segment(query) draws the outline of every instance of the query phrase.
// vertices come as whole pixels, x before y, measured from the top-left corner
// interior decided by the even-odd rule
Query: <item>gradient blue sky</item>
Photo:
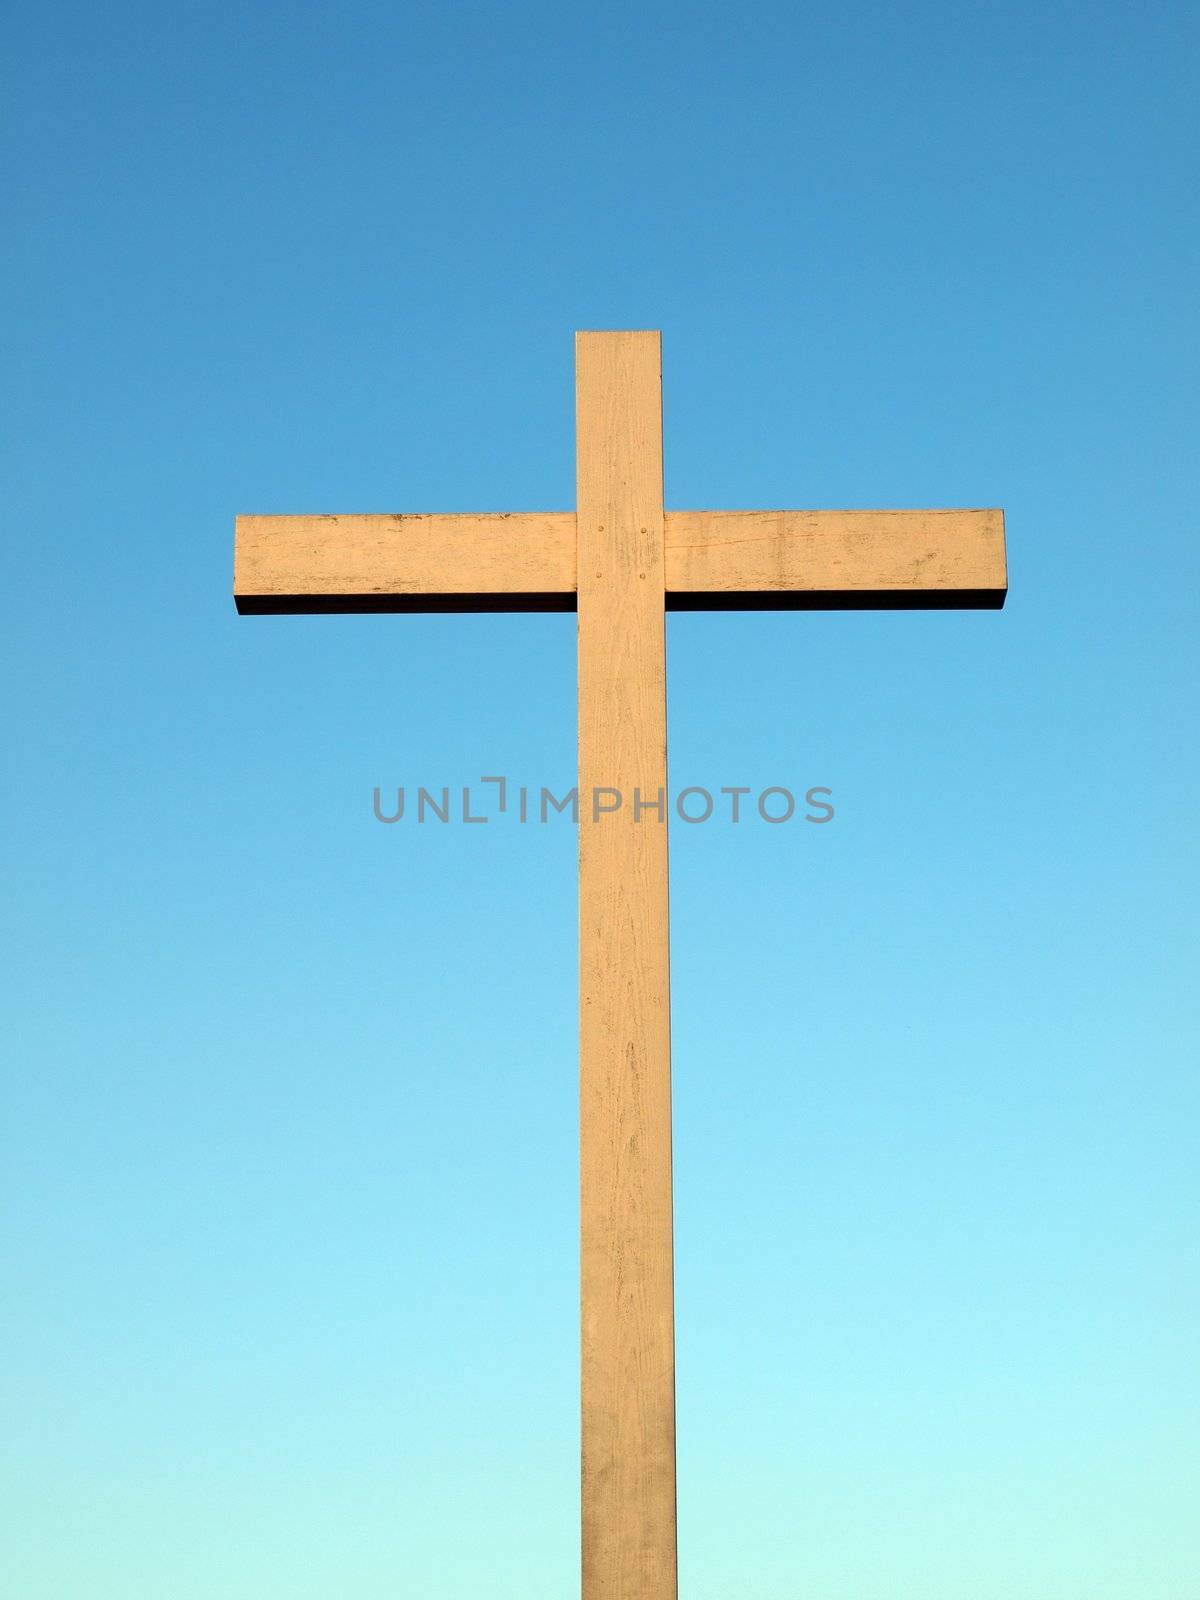
[[[572,332],[581,326],[663,328],[668,506],[1005,506],[1012,590],[1002,614],[678,615],[668,625],[673,782],[830,785],[833,824],[673,830],[681,1586],[692,1600],[1197,1600],[1195,837],[1197,16],[1181,5],[252,5],[50,4],[9,20],[5,391],[7,920],[0,1593],[12,1600],[560,1600],[577,1589],[575,842],[570,828],[378,826],[373,785],[465,783],[483,772],[567,785],[574,769],[573,617],[237,619],[229,593],[235,512],[569,508],[573,500]]]

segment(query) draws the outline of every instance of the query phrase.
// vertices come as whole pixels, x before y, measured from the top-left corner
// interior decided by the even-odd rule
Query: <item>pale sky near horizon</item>
[[[6,56],[6,623],[4,1071],[0,1075],[0,1595],[5,1600],[556,1600],[577,1593],[575,840],[570,826],[377,824],[371,789],[510,781],[569,788],[575,762],[572,616],[237,618],[229,592],[235,512],[569,509],[573,501],[573,330],[661,326],[669,507],[1004,506],[1012,592],[1002,613],[675,615],[668,622],[671,783],[832,788],[833,822],[672,828],[681,1595],[687,1600],[1200,1600],[1194,1485],[1197,1459],[1196,706],[1197,15],[1180,5],[342,5],[50,4],[12,15]]]

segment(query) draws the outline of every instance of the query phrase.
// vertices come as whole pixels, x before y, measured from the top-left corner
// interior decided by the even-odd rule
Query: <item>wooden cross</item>
[[[576,343],[577,496],[575,512],[526,514],[247,516],[237,518],[234,597],[241,613],[577,610],[580,823],[580,1083],[583,1600],[674,1600],[676,1593],[675,1451],[667,828],[651,809],[634,816],[633,791],[652,799],[666,789],[665,610],[676,609],[1000,607],[1006,592],[1003,516],[1000,510],[669,512],[663,506],[660,334],[656,332],[583,332]],[[588,797],[603,787],[620,791],[626,804],[593,822]]]

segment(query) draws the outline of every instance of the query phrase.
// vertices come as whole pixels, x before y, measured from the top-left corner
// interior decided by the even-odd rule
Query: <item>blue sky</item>
[[[6,455],[5,983],[2,1592],[16,1600],[378,1600],[403,1595],[557,1600],[577,1587],[575,844],[570,828],[378,826],[372,786],[469,783],[483,773],[567,785],[574,768],[574,619],[564,616],[236,618],[230,596],[232,516],[241,511],[569,509],[573,500],[573,330],[662,327],[669,507],[1003,505],[1012,593],[1001,614],[674,615],[668,629],[672,782],[829,785],[838,811],[831,825],[672,830],[681,1593],[698,1600],[1197,1600],[1200,1574],[1190,1482],[1196,1455],[1195,693],[1196,17],[1180,6],[257,5],[40,5],[12,20],[7,54]]]

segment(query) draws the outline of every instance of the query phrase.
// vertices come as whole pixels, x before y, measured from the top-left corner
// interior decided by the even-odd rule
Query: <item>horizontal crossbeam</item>
[[[240,516],[236,519],[234,590],[239,613],[538,610],[574,610],[576,581],[576,516],[569,513]]]
[[[665,513],[665,605],[669,609],[999,608],[1007,594],[1003,512],[987,509],[906,511],[681,511]],[[236,527],[235,600],[241,613],[473,611],[573,611],[576,606],[576,516],[570,513],[280,516],[240,516]]]

